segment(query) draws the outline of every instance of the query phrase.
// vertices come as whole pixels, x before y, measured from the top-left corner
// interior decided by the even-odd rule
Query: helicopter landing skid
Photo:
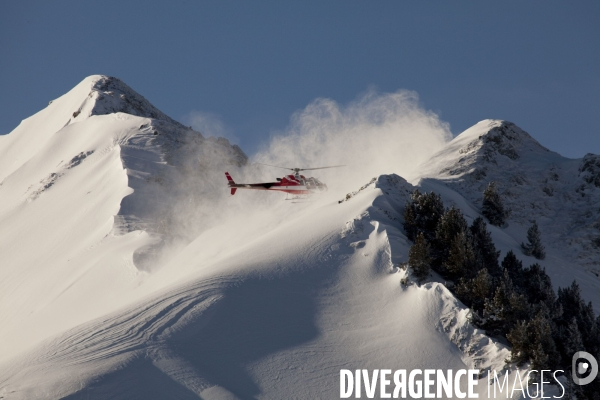
[[[285,199],[287,201],[292,201],[292,203],[301,203],[308,202],[312,201],[308,195],[295,195],[290,197],[288,193],[288,195]]]

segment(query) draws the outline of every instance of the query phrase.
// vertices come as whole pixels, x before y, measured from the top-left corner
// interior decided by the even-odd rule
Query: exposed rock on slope
[[[580,175],[586,183],[591,184],[597,187],[600,187],[600,156],[589,153],[585,155],[579,168]]]
[[[165,121],[182,128],[183,126],[166,115],[156,108],[142,96],[136,92],[119,79],[112,77],[100,75],[87,77],[83,82],[91,84],[90,91],[77,110],[74,110],[72,122],[88,118],[94,115],[104,115],[122,112],[131,115]]]

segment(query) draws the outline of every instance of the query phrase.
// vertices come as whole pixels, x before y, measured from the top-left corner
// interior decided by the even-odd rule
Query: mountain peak
[[[85,92],[85,88],[88,88],[88,92],[78,109],[74,110],[73,115],[73,121],[87,118],[93,115],[103,115],[120,112],[142,117],[166,121],[176,125],[181,125],[156,108],[146,99],[118,78],[102,75],[93,75],[86,78],[72,90],[79,92]]]
[[[457,136],[440,151],[424,164],[421,170],[425,172],[421,176],[435,176],[441,178],[455,178],[469,173],[476,179],[481,178],[488,169],[516,163],[526,163],[541,159],[552,162],[557,158],[563,158],[556,153],[549,151],[526,132],[510,121],[486,119],[474,125]]]
[[[591,271],[598,277],[599,223],[597,213],[590,211],[598,209],[600,202],[600,155],[588,154],[582,159],[569,159],[545,148],[526,132],[511,122],[499,120],[484,120],[460,134],[422,165],[417,178],[434,181],[442,181],[446,186],[459,193],[477,209],[481,209],[484,189],[493,181],[504,202],[505,209],[509,210],[509,224],[519,233],[533,220],[537,221],[543,229],[554,230],[557,225],[565,228],[564,232],[553,231],[552,235],[562,246]]]
[[[474,151],[482,152],[486,161],[492,161],[499,155],[515,160],[521,157],[521,152],[534,150],[548,152],[549,150],[541,145],[526,132],[511,122],[500,120],[484,120],[474,126],[461,134],[456,138],[457,142],[461,142],[466,139],[470,142],[459,150],[459,154],[464,154]]]
[[[124,113],[143,118],[148,118],[159,123],[165,123],[181,131],[189,130],[156,108],[147,100],[123,82],[117,78],[103,75],[93,75],[87,77],[65,94],[49,102],[48,106],[32,116],[23,120],[10,134],[0,137],[6,148],[11,148],[11,152],[0,158],[0,180],[9,175],[21,166],[47,143],[55,134],[71,124],[85,121],[92,116],[106,115],[116,113]]]

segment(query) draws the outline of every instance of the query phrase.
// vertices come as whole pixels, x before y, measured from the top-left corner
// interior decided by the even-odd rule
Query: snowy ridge
[[[500,371],[504,369],[505,360],[510,357],[510,351],[506,346],[495,341],[486,336],[484,331],[474,328],[469,321],[470,312],[441,282],[431,282],[423,285],[432,295],[437,298],[442,307],[436,327],[439,331],[445,333],[451,342],[455,344],[461,351],[463,355],[462,361],[470,368],[480,369],[483,378],[488,371],[493,369]],[[377,198],[373,203],[371,215],[375,212],[376,218],[382,222],[389,218],[392,222],[388,225],[384,225],[390,242],[391,250],[396,265],[407,260],[407,250],[412,244],[398,228],[404,221],[403,215],[404,207],[415,187],[402,178],[396,175],[383,175],[377,178],[376,187],[382,191],[384,195]],[[433,274],[433,280],[439,280],[438,274]],[[400,275],[405,276],[407,272],[403,271]]]
[[[118,79],[100,75],[94,75],[85,79],[64,95],[50,102],[45,109],[26,119],[12,132],[8,135],[0,136],[0,142],[3,150],[3,155],[0,159],[0,181],[16,170],[39,151],[60,130],[70,124],[83,121],[94,115],[104,115],[121,112],[142,117],[164,120],[174,124],[179,124],[174,121],[156,109],[146,100]]]
[[[569,160],[547,150],[513,123],[485,120],[458,136],[420,168],[420,175],[408,182],[397,174],[380,175],[339,201],[342,194],[330,191],[312,202],[297,204],[249,194],[246,198],[228,196],[223,176],[225,169],[243,178],[247,159],[242,150],[221,138],[206,138],[169,118],[116,78],[93,75],[16,128],[8,137],[0,137],[0,288],[0,342],[8,345],[0,356],[0,397],[11,399],[156,399],[339,398],[339,369],[459,369],[502,370],[510,349],[469,324],[469,311],[447,289],[435,273],[422,285],[400,283],[408,274],[397,266],[406,261],[411,244],[402,228],[404,206],[415,188],[440,193],[446,206],[458,206],[469,223],[480,215],[481,193],[490,180],[496,181],[512,214],[506,229],[487,225],[502,256],[512,249],[526,265],[538,261],[519,252],[530,219],[537,218],[548,255],[542,263],[558,287],[577,279],[585,298],[600,307],[597,251],[600,165],[598,156],[588,155],[582,160]],[[477,391],[485,394],[487,377],[483,376]]]
[[[157,398],[175,393],[182,398],[245,398],[250,395],[268,398],[332,398],[337,396],[338,385],[333,379],[341,368],[422,368],[428,365],[455,368],[495,366],[508,353],[504,346],[498,346],[468,326],[465,309],[438,283],[403,288],[399,283],[405,272],[397,272],[396,264],[404,259],[409,244],[399,228],[399,210],[412,190],[411,185],[395,174],[378,177],[376,185],[362,191],[346,204],[311,205],[302,216],[269,231],[244,249],[212,262],[202,261],[195,248],[203,243],[200,237],[171,264],[191,263],[204,265],[188,283],[155,293],[133,306],[64,333],[34,350],[0,374],[5,394],[15,391],[11,398],[51,397],[98,398],[110,392],[112,398]],[[295,242],[290,254],[282,255],[273,243]],[[161,388],[148,383],[150,379],[163,383]],[[423,343],[430,349],[423,354]],[[451,339],[460,347],[449,345]]]
[[[209,139],[171,120],[118,80],[102,76],[92,76],[84,80],[68,93],[53,102],[45,109],[24,121],[11,134],[0,137],[0,253],[4,256],[0,273],[0,312],[5,322],[0,329],[0,339],[11,344],[1,356],[7,357],[45,338],[110,311],[131,296],[131,290],[145,280],[147,263],[135,263],[134,254],[159,243],[170,232],[158,229],[159,212],[174,205],[160,190],[175,196],[171,189],[186,177],[187,170],[196,165],[181,165],[181,153],[196,151],[199,156],[193,161],[209,165],[243,165],[247,158],[240,149],[224,140]],[[198,175],[195,184],[218,174],[214,171]],[[120,112],[108,113],[114,110],[132,111],[141,116]],[[75,118],[72,110],[81,110]]]

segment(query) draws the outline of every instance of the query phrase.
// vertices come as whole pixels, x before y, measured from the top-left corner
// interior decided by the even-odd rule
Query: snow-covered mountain
[[[0,328],[0,341],[11,344],[2,352],[5,357],[47,336],[101,315],[120,303],[122,297],[143,278],[144,271],[134,265],[131,255],[137,250],[150,249],[171,226],[166,219],[171,216],[170,210],[178,204],[174,187],[184,181],[204,184],[203,191],[210,192],[216,186],[216,167],[226,166],[235,168],[246,163],[246,157],[240,149],[224,140],[207,139],[167,117],[118,79],[102,76],[90,76],[37,114],[25,120],[11,133],[0,137],[0,251],[2,258],[0,272],[0,311],[4,322]],[[184,157],[186,152],[194,152],[195,158]],[[181,160],[187,160],[188,164],[180,166]],[[193,167],[194,174],[187,173]]]
[[[419,179],[424,186],[431,184],[437,187],[441,184],[464,198],[475,212],[479,212],[482,206],[483,192],[490,181],[495,181],[509,212],[509,226],[501,230],[502,235],[511,237],[504,239],[498,237],[499,241],[508,241],[512,247],[526,240],[526,231],[534,219],[539,223],[547,253],[544,265],[548,270],[555,285],[566,287],[575,277],[589,300],[593,299],[596,311],[600,310],[600,300],[596,297],[600,291],[600,190],[600,155],[587,154],[583,159],[569,159],[547,149],[541,145],[527,133],[511,122],[496,120],[484,120],[463,132],[419,168]],[[530,263],[536,262],[532,257]]]
[[[0,344],[0,397],[14,399],[130,399],[339,398],[339,369],[502,369],[510,349],[468,323],[469,312],[443,284],[433,279],[422,285],[400,285],[407,273],[396,266],[406,260],[410,244],[402,228],[404,206],[415,186],[440,193],[446,205],[457,205],[470,220],[480,215],[482,191],[490,180],[496,181],[511,212],[506,228],[489,227],[500,251],[514,250],[526,265],[536,261],[519,252],[530,219],[538,220],[549,257],[543,261],[555,285],[564,286],[577,279],[585,297],[599,310],[600,164],[598,156],[588,155],[582,160],[569,160],[540,146],[531,136],[509,122],[485,120],[461,134],[423,164],[409,182],[395,174],[382,175],[369,182],[354,182],[357,191],[348,195],[333,190],[314,202],[297,204],[272,200],[261,193],[229,197],[223,176],[225,169],[244,177],[247,156],[224,139],[206,138],[169,118],[118,79],[93,75],[0,139]],[[486,385],[483,377],[477,391],[485,393]]]

